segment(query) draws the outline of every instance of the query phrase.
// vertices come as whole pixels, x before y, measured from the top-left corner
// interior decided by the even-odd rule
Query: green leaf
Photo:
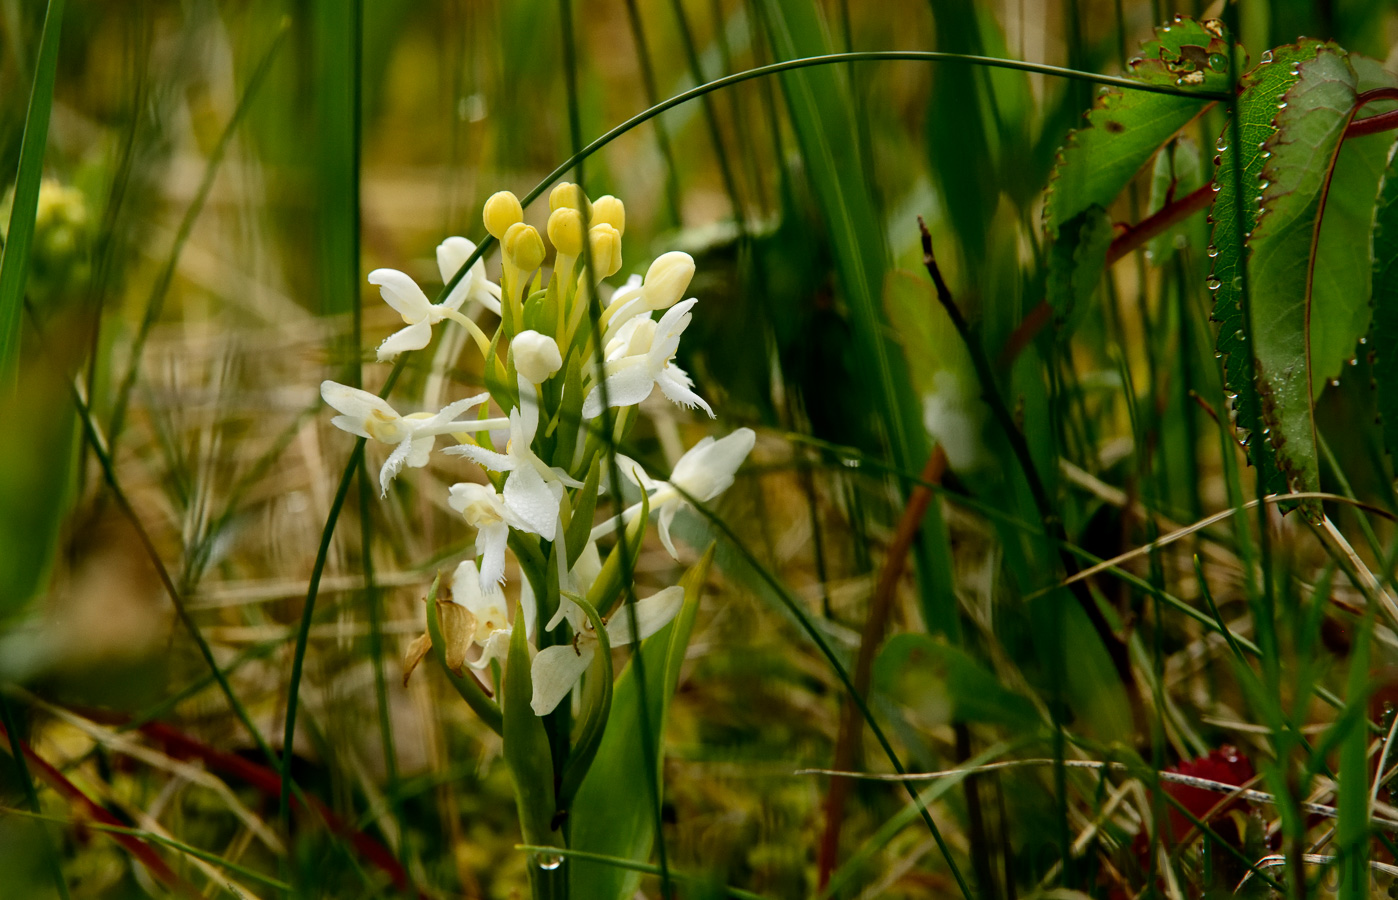
[[[918,712],[930,727],[952,722],[997,724],[1020,731],[1032,731],[1042,723],[1032,702],[1002,686],[997,677],[965,652],[926,634],[905,633],[892,637],[881,650],[874,666],[874,685],[879,690]]]
[[[583,598],[573,597],[574,601],[585,613],[592,625],[598,644],[588,676],[588,706],[583,718],[583,724],[568,757],[559,789],[559,808],[567,810],[592,764],[600,745],[610,714],[613,698],[613,670],[610,641],[603,620],[594,607]]]
[[[565,537],[568,554],[567,569],[571,569],[588,544],[599,491],[601,471],[601,458],[594,458],[583,487],[575,497]]]
[[[1393,138],[1388,132],[1345,139],[1336,162],[1323,214],[1313,282],[1313,312],[1310,319],[1312,389],[1318,397],[1329,380],[1338,378],[1348,360],[1355,358],[1357,341],[1366,333],[1371,315],[1371,266],[1370,235],[1374,222],[1376,196]],[[1347,57],[1357,76],[1356,92],[1362,93],[1378,88],[1398,87],[1398,80],[1375,60],[1353,54]],[[1362,111],[1366,115],[1394,109],[1393,102],[1367,104]]]
[[[1203,101],[1185,97],[1104,87],[1087,116],[1088,125],[1071,133],[1058,156],[1044,210],[1045,228],[1055,238],[1063,226],[1094,205],[1107,208],[1159,148],[1201,111]],[[1141,56],[1130,63],[1131,75],[1147,83],[1198,87],[1202,91],[1226,91],[1230,85],[1228,66],[1229,45],[1222,25],[1216,20],[1197,21],[1177,17],[1172,24],[1156,28],[1156,39],[1143,43]]]
[[[1369,343],[1373,348],[1373,373],[1377,394],[1377,401],[1385,444],[1390,455],[1398,455],[1398,156],[1391,155],[1380,185],[1371,238],[1373,318]]]
[[[549,740],[542,720],[531,708],[532,693],[531,660],[524,616],[515,616],[502,688],[503,724],[503,752],[514,779],[517,807],[524,841],[533,844],[561,845],[561,836],[552,826],[555,808],[553,763]]]
[[[1214,225],[1210,253],[1214,255],[1213,270],[1208,283],[1214,294],[1213,318],[1219,325],[1217,349],[1223,356],[1225,389],[1233,398],[1240,433],[1253,421],[1262,422],[1262,412],[1251,372],[1244,337],[1241,301],[1243,247],[1238,234],[1249,235],[1256,225],[1261,188],[1259,178],[1264,167],[1263,144],[1274,136],[1278,97],[1298,82],[1292,68],[1316,57],[1315,44],[1278,47],[1241,80],[1237,104],[1240,147],[1228,149],[1232,129],[1227,125],[1219,142],[1214,181],[1216,192],[1211,212]],[[1286,490],[1270,442],[1243,434],[1252,461],[1269,494]],[[1236,196],[1234,166],[1240,164],[1241,199]],[[1257,302],[1257,287],[1252,285],[1253,303]]]
[[[1091,301],[1106,265],[1107,254],[1114,236],[1112,222],[1102,207],[1093,205],[1063,225],[1049,252],[1046,286],[1047,297],[1065,334],[1069,334],[1091,307]]]
[[[656,737],[655,758],[648,758],[639,727],[641,710],[634,663],[627,665],[615,686],[610,718],[595,760],[575,798],[570,815],[572,849],[634,860],[646,860],[653,845],[659,798],[652,796],[649,777],[659,786],[663,761],[662,739],[670,699],[676,688],[714,548],[712,544],[700,560],[680,578],[686,597],[676,618],[641,644],[649,729]],[[572,864],[571,883],[572,896],[610,900],[624,900],[636,894],[641,875],[606,865],[578,860]]]
[[[1315,252],[1319,238],[1320,216],[1325,207],[1329,176],[1354,107],[1357,78],[1342,50],[1327,44],[1313,59],[1297,64],[1298,80],[1277,104],[1276,129],[1265,143],[1260,212],[1248,243],[1257,391],[1260,396],[1264,427],[1289,490],[1319,491],[1319,470],[1315,436],[1309,322],[1327,312],[1312,305]],[[1312,500],[1302,508],[1317,508]]]
[[[14,197],[3,254],[0,258],[0,378],[4,390],[10,389],[19,354],[21,321],[29,264],[29,259],[52,105],[64,0],[49,0],[45,18],[20,150]]]

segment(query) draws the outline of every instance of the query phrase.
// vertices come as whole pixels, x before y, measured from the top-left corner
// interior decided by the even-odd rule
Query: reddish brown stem
[[[889,547],[869,608],[852,677],[853,688],[861,698],[867,696],[875,653],[883,640],[896,588],[903,575],[908,554],[919,530],[932,496],[930,485],[939,484],[945,472],[947,461],[943,447],[937,446],[931,454],[920,476],[920,482],[913,489]],[[850,779],[836,778],[831,780],[825,806],[825,825],[818,853],[818,882],[820,890],[826,887],[837,861],[841,827]],[[833,769],[846,772],[854,767],[863,723],[859,707],[854,703],[848,702],[843,705],[840,728],[835,749]]]
[[[77,808],[81,815],[103,825],[126,829],[128,825],[89,797],[57,769],[37,754],[26,743],[18,742],[28,764],[47,785]],[[197,888],[179,876],[159,855],[155,850],[135,835],[118,832],[107,832],[110,836],[148,870],[154,878],[173,891],[196,900],[202,896]],[[8,732],[0,725],[0,741],[10,747]]]

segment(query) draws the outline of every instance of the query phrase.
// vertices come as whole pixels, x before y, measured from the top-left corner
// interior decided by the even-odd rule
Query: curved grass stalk
[[[531,854],[535,853],[600,863],[652,875],[661,875],[663,870],[658,866],[596,853],[546,846],[519,844],[514,849]],[[762,895],[729,886],[721,886],[717,888],[725,896],[740,900],[768,900]],[[702,877],[670,872],[668,876],[680,881],[690,882],[712,888],[712,884]]]

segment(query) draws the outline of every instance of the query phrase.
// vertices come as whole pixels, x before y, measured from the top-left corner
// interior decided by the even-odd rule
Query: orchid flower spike
[[[388,485],[405,467],[422,467],[427,464],[437,436],[497,428],[506,422],[502,419],[480,419],[461,421],[456,419],[490,398],[485,393],[449,404],[437,413],[420,412],[402,416],[384,400],[369,392],[327,380],[321,384],[321,394],[326,403],[341,413],[332,419],[332,425],[361,437],[397,446],[382,467],[379,478],[382,492],[386,496]]]
[[[693,382],[685,371],[672,362],[682,334],[692,319],[690,311],[698,300],[691,298],[671,307],[658,323],[645,314],[628,320],[606,346],[604,369],[606,402],[611,407],[632,406],[644,401],[656,385],[673,402],[691,409],[698,406],[714,418],[713,408],[693,391]],[[595,384],[583,403],[582,416],[588,419],[597,417],[603,410],[603,384]]]
[[[535,656],[531,668],[533,691],[531,706],[536,715],[543,716],[553,711],[575,686],[594,658],[600,641],[587,616],[573,600],[563,595],[560,599],[559,610],[547,627],[552,630],[566,617],[576,636],[571,643],[544,648]],[[643,640],[656,632],[673,619],[683,604],[684,592],[683,587],[673,586],[662,590],[654,595],[618,609],[605,624],[609,645],[613,647],[631,643],[633,639]]]
[[[468,299],[500,314],[500,288],[487,279],[483,262],[477,261],[441,304],[433,304],[414,280],[403,272],[386,268],[376,269],[369,274],[367,282],[379,286],[383,299],[400,314],[406,326],[388,337],[377,349],[378,361],[390,361],[402,352],[425,348],[430,341],[433,325],[445,319],[456,321],[468,328],[479,345],[488,348],[489,342],[477,324],[459,310]],[[451,237],[437,248],[438,265],[444,281],[448,283],[475,249],[475,245],[465,238]]]
[[[464,456],[493,471],[510,473],[505,483],[502,498],[504,507],[514,519],[509,525],[553,541],[558,531],[559,512],[565,487],[581,487],[582,483],[572,478],[562,469],[549,467],[534,453],[532,446],[538,423],[538,409],[533,386],[525,382],[521,387],[521,405],[512,410],[509,417],[510,436],[505,453],[498,453],[473,444],[465,444],[443,451],[450,454]]]
[[[619,470],[649,493],[649,508],[657,517],[658,530],[662,543],[673,558],[679,559],[669,530],[676,514],[689,503],[689,496],[700,503],[712,500],[733,484],[735,474],[755,445],[755,432],[748,428],[740,428],[719,441],[707,436],[684,454],[676,464],[668,482],[650,478],[638,464],[631,460],[619,461]],[[614,531],[619,522],[630,522],[643,507],[638,503],[626,509],[619,517],[612,517],[594,528],[590,536],[593,541]]]

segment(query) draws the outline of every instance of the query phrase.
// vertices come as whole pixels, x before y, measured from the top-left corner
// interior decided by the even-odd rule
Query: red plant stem
[[[129,825],[89,797],[60,771],[37,754],[26,743],[18,742],[26,761],[45,783],[79,809],[83,815],[103,825],[125,828]],[[118,832],[108,832],[111,838],[119,844],[147,869],[156,879],[173,891],[196,900],[203,897],[197,888],[179,876],[159,855],[155,850],[135,835]],[[8,745],[8,732],[0,725],[0,738]]]
[[[216,749],[164,723],[148,722],[139,726],[139,730],[148,737],[160,743],[171,756],[182,759],[199,759],[212,771],[240,779],[270,797],[276,798],[281,796],[281,778],[276,772],[242,757]],[[333,833],[349,839],[355,850],[365,859],[389,876],[398,892],[411,888],[407,873],[401,864],[386,847],[370,835],[347,823],[319,799],[308,796],[307,800],[315,813]],[[421,900],[428,900],[428,895],[420,889],[412,889]],[[300,801],[292,797],[293,806],[302,807]]]
[[[875,652],[882,643],[896,588],[903,575],[908,554],[932,498],[930,485],[940,483],[948,463],[943,447],[937,446],[930,456],[920,476],[920,482],[913,488],[888,550],[869,608],[852,677],[853,689],[863,698],[868,692]],[[825,825],[818,853],[818,887],[823,890],[828,883],[837,861],[841,827],[850,779],[835,778],[830,781],[825,807]],[[844,706],[835,751],[833,769],[846,772],[853,767],[863,724],[859,706],[849,701]]]

